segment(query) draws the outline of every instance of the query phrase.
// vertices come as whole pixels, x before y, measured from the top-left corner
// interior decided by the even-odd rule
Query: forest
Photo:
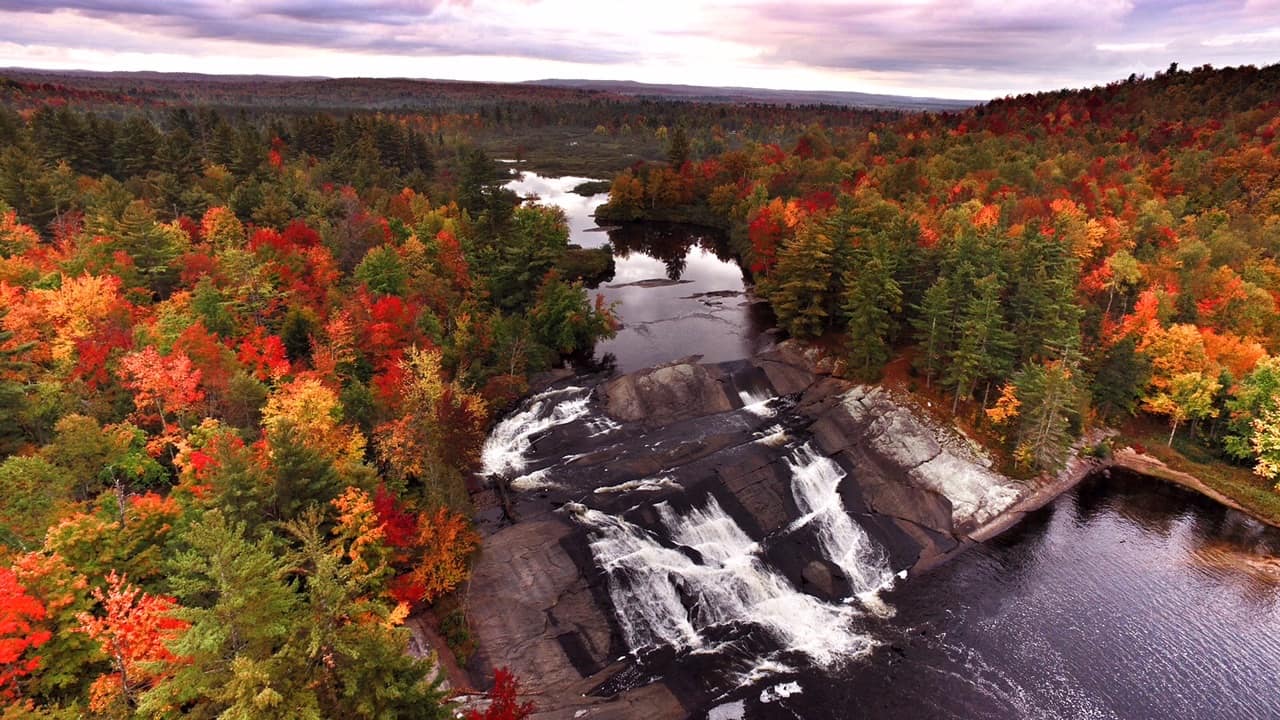
[[[0,592],[0,690],[8,703],[3,717],[165,717],[324,718],[449,717],[449,706],[427,662],[409,656],[403,621],[457,589],[477,544],[467,489],[489,423],[526,390],[528,376],[612,332],[612,315],[559,270],[570,256],[564,215],[501,191],[496,165],[475,146],[441,143],[415,119],[366,113],[227,117],[211,108],[116,115],[49,103],[0,113],[0,323],[0,441],[3,445]],[[513,679],[498,675],[510,706],[492,717],[517,717]]]
[[[1006,451],[1011,472],[1054,471],[1084,427],[1115,426],[1128,440],[1180,449],[1228,493],[1266,517],[1280,518],[1276,481],[1280,474],[1280,263],[1280,140],[1280,66],[1181,70],[1175,65],[1151,78],[1132,77],[1103,87],[1002,98],[959,114],[917,114],[867,130],[814,124],[790,145],[760,143],[698,159],[677,151],[665,162],[638,164],[617,175],[601,217],[623,222],[644,218],[689,221],[723,227],[788,334],[824,342],[842,358],[849,373],[872,381],[905,364],[910,386]]]
[[[1280,474],[1280,159],[1280,67],[1178,70],[1101,87],[1000,99],[963,112],[940,114],[662,101],[564,89],[460,84],[435,94],[371,81],[334,81],[329,95],[209,79],[130,84],[90,77],[15,77],[0,81],[0,523],[0,684],[5,718],[444,718],[452,712],[429,663],[408,656],[407,616],[431,611],[464,655],[467,631],[455,597],[478,545],[469,496],[486,430],[528,390],[530,375],[591,351],[616,321],[585,287],[562,213],[502,191],[497,156],[545,170],[615,175],[602,220],[676,220],[724,228],[783,330],[839,352],[849,374],[874,380],[906,362],[910,385],[1004,448],[1017,473],[1053,470],[1084,428],[1104,424],[1254,478],[1231,487],[1264,512],[1280,509],[1272,485]],[[488,718],[522,717],[513,678],[499,671]]]

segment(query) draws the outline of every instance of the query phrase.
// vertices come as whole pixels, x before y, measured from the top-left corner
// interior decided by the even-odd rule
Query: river
[[[742,272],[726,246],[726,238],[714,231],[685,225],[648,223],[603,229],[595,224],[592,213],[608,199],[605,193],[586,198],[571,191],[588,178],[574,177],[548,178],[524,171],[505,186],[522,197],[535,197],[542,203],[563,209],[569,224],[570,242],[587,249],[610,245],[614,251],[616,271],[613,278],[594,290],[616,306],[622,326],[615,337],[597,344],[596,353],[599,360],[611,355],[619,372],[630,372],[691,355],[701,355],[704,362],[720,362],[748,357],[768,346],[771,321],[767,307],[749,298]]]
[[[970,549],[930,572],[897,581],[874,605],[861,599],[847,607],[809,600],[773,570],[785,561],[770,556],[713,500],[659,506],[647,529],[631,524],[622,513],[582,509],[581,521],[593,527],[592,553],[623,583],[610,586],[623,635],[646,647],[628,684],[655,678],[695,687],[700,716],[721,720],[749,718],[1034,718],[1038,719],[1279,718],[1280,699],[1280,532],[1195,494],[1146,478],[1120,473],[1094,476],[1001,536]],[[580,178],[545,179],[526,174],[509,187],[566,209],[575,242],[587,246],[614,243],[619,273],[599,290],[619,306],[626,330],[599,350],[611,353],[623,372],[697,353],[714,362],[747,357],[768,342],[767,325],[745,295],[741,273],[714,236],[680,227],[646,227],[602,232],[589,219],[602,200],[567,194]],[[640,455],[660,441],[589,414],[580,390],[542,403],[538,447],[520,446],[540,482],[609,482],[584,471],[577,480],[561,454],[590,442],[622,443],[608,452]],[[842,480],[837,467],[824,468],[799,437],[785,447],[794,476],[792,493],[822,502]],[[744,395],[745,408],[723,419],[768,443],[772,410]],[[760,672],[734,676],[733,655],[754,652],[763,637],[786,639],[795,653],[769,646],[752,656],[786,659],[758,664]],[[857,526],[830,526],[818,534],[868,552]],[[868,571],[869,585],[890,584],[883,560],[868,556],[850,566]],[[671,478],[657,477],[633,495],[673,485]],[[734,630],[726,640],[715,635],[730,628],[763,627],[766,633]],[[708,297],[727,301],[708,307]]]
[[[829,718],[1008,718],[1154,720],[1166,718],[1258,719],[1280,716],[1280,533],[1194,493],[1147,478],[1119,475],[1092,478],[1008,532],[965,553],[936,570],[900,584],[883,598],[897,613],[872,632],[882,645],[873,653],[832,673],[809,671],[776,678],[732,694],[719,704],[718,716]],[[761,693],[793,681],[799,691],[788,698],[762,704]]]

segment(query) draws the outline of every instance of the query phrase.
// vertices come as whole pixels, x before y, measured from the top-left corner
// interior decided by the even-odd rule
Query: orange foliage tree
[[[13,571],[7,568],[0,568],[0,698],[10,700],[18,695],[20,681],[41,666],[41,658],[33,652],[51,639],[51,633],[39,627],[38,623],[46,618],[46,608],[38,599],[29,595]]]
[[[101,712],[119,701],[133,706],[137,697],[170,673],[173,665],[180,661],[166,646],[187,627],[187,623],[174,617],[173,612],[178,606],[172,598],[147,594],[128,583],[127,578],[112,571],[106,578],[106,589],[96,588],[92,594],[102,605],[104,612],[101,616],[85,613],[80,616],[80,631],[99,642],[113,667],[113,672],[99,676],[94,682],[90,694],[90,709]]]

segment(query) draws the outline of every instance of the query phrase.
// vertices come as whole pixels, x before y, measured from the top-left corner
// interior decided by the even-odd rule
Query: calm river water
[[[587,198],[570,192],[587,178],[576,177],[547,178],[526,171],[505,186],[523,197],[536,196],[541,203],[563,208],[570,224],[570,242],[589,249],[610,244],[615,254],[616,271],[613,278],[594,290],[616,304],[623,326],[615,338],[597,344],[597,359],[612,355],[620,372],[630,372],[687,356],[700,354],[705,363],[747,358],[770,345],[769,336],[762,334],[772,325],[768,309],[748,297],[742,271],[726,247],[724,238],[714,231],[682,225],[647,223],[607,229],[598,227],[591,214],[608,199],[606,193]]]

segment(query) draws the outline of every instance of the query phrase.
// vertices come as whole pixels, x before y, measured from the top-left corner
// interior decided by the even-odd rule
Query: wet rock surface
[[[545,717],[685,717],[723,690],[715,677],[731,682],[792,658],[791,651],[770,644],[794,630],[789,614],[838,617],[852,629],[841,652],[865,652],[862,635],[883,610],[865,590],[892,584],[892,573],[929,565],[968,541],[967,532],[994,517],[1025,490],[997,474],[955,434],[935,426],[893,394],[831,377],[829,365],[787,343],[748,361],[704,365],[688,360],[528,401],[523,419],[534,432],[522,442],[509,441],[519,460],[494,464],[504,470],[494,481],[511,487],[508,513],[495,505],[479,516],[485,539],[468,592],[469,613],[480,650],[468,669],[479,686],[491,667],[507,666],[544,693],[536,699]],[[654,620],[618,603],[638,581],[628,563],[647,552],[651,563],[671,565],[668,610],[689,615],[689,628],[638,627]],[[764,593],[751,608],[787,607],[786,611],[747,620],[706,619],[706,592],[735,581],[745,583],[743,593]],[[656,632],[704,646],[703,654],[657,643],[640,649],[630,646]],[[823,481],[832,486],[828,495],[818,494]],[[812,484],[802,494],[801,473]],[[733,646],[733,653],[705,650]],[[828,649],[807,649],[816,658]]]

